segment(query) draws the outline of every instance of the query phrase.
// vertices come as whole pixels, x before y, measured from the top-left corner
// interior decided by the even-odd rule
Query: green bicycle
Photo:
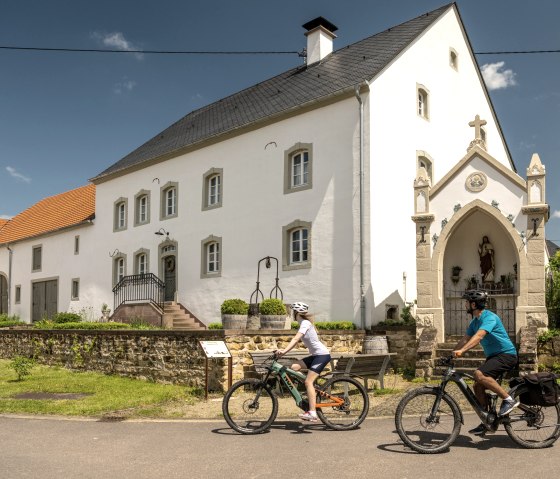
[[[283,365],[276,361],[276,355],[272,355],[262,364],[266,371],[262,379],[246,379],[238,381],[227,391],[222,404],[222,410],[229,427],[242,434],[259,434],[268,430],[278,415],[278,400],[270,380],[277,380],[287,389],[299,408],[306,411],[308,407],[304,385],[306,376]],[[366,418],[369,408],[369,398],[365,389],[358,381],[348,375],[335,375],[329,378],[322,374],[317,380],[322,384],[314,386],[317,396],[317,416],[328,427],[335,430],[349,430],[357,428]]]

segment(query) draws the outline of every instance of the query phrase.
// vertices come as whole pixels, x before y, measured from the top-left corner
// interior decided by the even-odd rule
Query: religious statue
[[[489,240],[488,236],[484,236],[481,245],[480,243],[478,249],[480,260],[480,264],[482,279],[482,283],[490,282],[494,281],[495,268],[494,253],[494,249],[492,245]]]

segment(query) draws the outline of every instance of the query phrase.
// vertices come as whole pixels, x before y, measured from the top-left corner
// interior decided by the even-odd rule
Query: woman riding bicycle
[[[277,351],[278,356],[284,356],[297,345],[301,339],[311,355],[292,365],[292,369],[297,370],[304,368],[308,369],[305,385],[308,397],[309,406],[309,410],[299,415],[301,420],[314,422],[318,421],[316,410],[316,400],[314,386],[314,382],[331,359],[330,353],[326,346],[319,340],[316,329],[313,324],[313,316],[308,312],[309,306],[302,302],[296,302],[291,306],[295,314],[295,318],[299,324],[299,328],[297,332],[286,348]]]

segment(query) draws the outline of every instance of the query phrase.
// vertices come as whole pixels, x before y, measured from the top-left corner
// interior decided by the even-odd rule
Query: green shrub
[[[16,315],[9,316],[8,314],[2,313],[4,314],[0,314],[0,323],[7,322],[15,322],[13,321],[21,322],[20,317]]]
[[[293,329],[298,330],[300,325],[299,324],[297,321],[293,321],[292,323],[291,321],[291,329]]]
[[[133,317],[128,324],[129,324],[132,329],[139,330],[159,330],[163,329],[163,328],[156,326],[150,323],[139,317]],[[104,323],[107,324],[112,324],[110,323]]]
[[[286,315],[287,311],[285,306],[282,300],[275,298],[268,298],[270,299],[265,299],[260,303],[259,308],[261,314],[266,315]]]
[[[26,323],[17,319],[4,319],[0,317],[0,328],[2,328],[14,326],[25,325]]]
[[[223,327],[222,323],[216,322],[212,323],[211,322],[208,326],[208,329],[216,330],[219,329],[223,329]]]
[[[19,356],[15,356],[9,364],[9,367],[15,371],[17,376],[18,381],[22,381],[26,377],[31,375],[31,370],[36,364],[33,359],[17,355]]]
[[[332,321],[328,322],[315,322],[315,328],[323,330],[352,330],[356,329],[356,325],[350,321]]]
[[[127,329],[132,329],[130,325],[128,324],[112,322],[107,323],[95,322],[57,323],[50,321],[39,321],[34,324],[34,328],[39,329],[45,329],[68,330],[72,329],[93,330],[104,330]]]
[[[67,312],[60,312],[52,316],[51,321],[56,324],[70,323],[74,323],[81,322],[82,320],[81,316],[79,314]]]
[[[221,308],[221,314],[229,314],[244,315],[248,314],[249,306],[245,301],[241,299],[236,298],[234,299],[227,299],[222,303]]]
[[[537,341],[541,344],[545,343],[551,339],[556,338],[554,337],[560,336],[560,329],[551,329],[547,331],[538,336]]]

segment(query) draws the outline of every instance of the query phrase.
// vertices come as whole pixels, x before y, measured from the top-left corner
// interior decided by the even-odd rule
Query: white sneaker
[[[316,422],[319,420],[318,419],[317,415],[312,413],[309,411],[306,412],[301,414],[299,414],[299,418],[304,421],[312,422]]]

